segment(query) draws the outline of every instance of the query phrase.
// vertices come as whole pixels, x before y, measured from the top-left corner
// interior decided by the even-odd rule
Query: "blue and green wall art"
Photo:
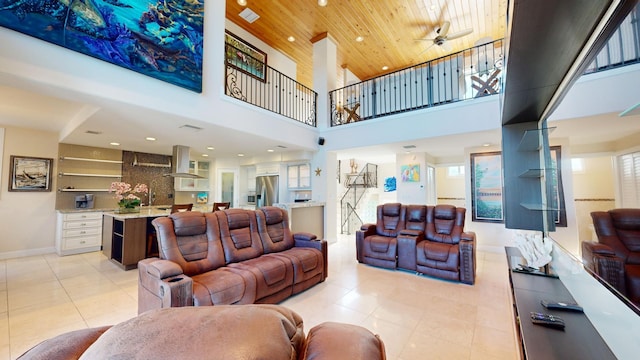
[[[204,0],[0,0],[0,26],[5,27],[108,62],[199,93],[202,89]]]

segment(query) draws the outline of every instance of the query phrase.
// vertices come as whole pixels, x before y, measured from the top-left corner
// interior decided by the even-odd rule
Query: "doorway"
[[[236,206],[237,202],[236,189],[239,187],[237,182],[238,176],[236,169],[218,169],[217,178],[219,179],[218,183],[217,196],[220,202],[229,202],[231,208]]]

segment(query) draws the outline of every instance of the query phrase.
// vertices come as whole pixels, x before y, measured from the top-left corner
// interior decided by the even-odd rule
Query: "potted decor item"
[[[527,265],[534,268],[541,268],[548,264],[552,259],[551,253],[553,249],[552,240],[542,236],[541,232],[523,231],[517,231],[515,235],[515,242],[525,260],[527,261]]]
[[[118,201],[119,213],[136,213],[140,212],[140,208],[141,202],[140,197],[136,194],[148,193],[148,188],[146,184],[138,184],[134,187],[127,183],[123,182],[112,182],[109,192],[115,192],[114,198]]]

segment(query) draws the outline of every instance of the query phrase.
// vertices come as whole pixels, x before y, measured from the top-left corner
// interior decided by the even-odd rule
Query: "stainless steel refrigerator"
[[[256,207],[271,206],[274,204],[279,202],[279,194],[278,175],[273,175],[269,176],[256,176]]]

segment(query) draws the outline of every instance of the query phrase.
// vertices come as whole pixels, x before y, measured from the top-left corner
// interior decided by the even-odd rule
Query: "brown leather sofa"
[[[305,336],[302,318],[292,310],[276,305],[258,305],[230,306],[173,308],[150,311],[116,325],[79,330],[63,334],[40,343],[22,355],[20,360],[123,359],[220,359],[321,360],[385,360],[384,341],[363,327],[347,324],[328,322],[317,325]]]
[[[325,280],[327,276],[327,244],[325,240],[318,240],[315,235],[307,233],[290,233],[287,211],[276,207],[266,207],[256,210],[231,209],[213,212],[182,212],[154,219],[152,223],[156,229],[160,258],[150,258],[139,261],[138,313],[153,309],[169,307],[269,303],[277,303],[312,286]]]
[[[364,224],[356,234],[356,250],[358,262],[394,269],[398,268],[444,279],[470,284],[474,284],[476,268],[475,241],[475,232],[464,232],[464,225],[466,209],[449,205],[428,206],[424,205],[404,205],[397,203],[378,205],[376,224]]]
[[[640,209],[612,209],[614,210],[592,212],[591,214],[598,241],[582,241],[582,257],[584,266],[599,276],[634,303],[640,306]]]

